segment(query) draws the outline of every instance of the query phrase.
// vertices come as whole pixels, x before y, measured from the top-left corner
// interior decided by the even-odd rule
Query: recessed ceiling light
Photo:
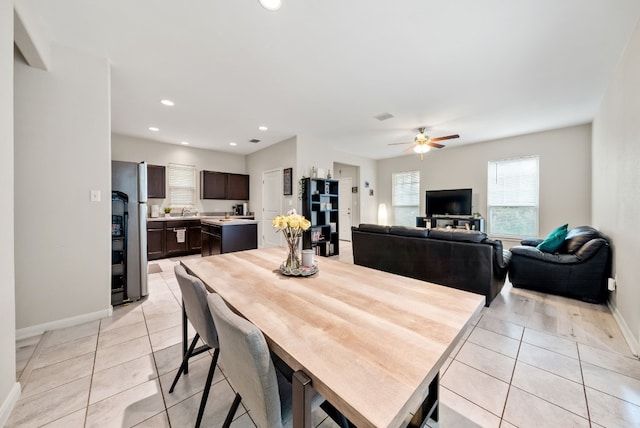
[[[257,128],[261,131],[267,131],[268,129],[268,127],[263,125],[261,126],[260,126]]]
[[[279,10],[282,4],[282,0],[259,0],[260,4],[266,9],[270,11],[275,11]]]
[[[173,106],[176,104],[172,101],[167,99],[163,99],[162,101],[161,99],[161,103],[166,106]]]
[[[185,141],[183,141],[179,144],[184,145],[189,145],[189,142]]]
[[[237,146],[237,143],[233,142],[229,142],[229,145],[232,146]]]
[[[150,131],[157,132],[159,131],[159,128],[155,127],[150,127],[148,128]]]

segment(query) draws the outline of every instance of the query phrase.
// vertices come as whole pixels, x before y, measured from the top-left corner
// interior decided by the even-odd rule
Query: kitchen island
[[[246,250],[251,249],[257,249],[257,220],[233,218],[203,218],[201,221],[201,252],[202,256],[207,256]]]

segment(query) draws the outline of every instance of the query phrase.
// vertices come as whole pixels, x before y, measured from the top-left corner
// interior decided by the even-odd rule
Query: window
[[[488,219],[489,233],[494,235],[513,236],[538,236],[539,171],[539,156],[508,160],[489,162],[488,167]]]
[[[392,195],[393,217],[393,224],[398,225],[415,226],[416,218],[419,214],[420,171],[410,171],[405,172],[393,173],[392,178]]]
[[[169,199],[171,206],[191,206],[195,205],[196,177],[196,171],[195,166],[189,165],[173,164],[169,163],[168,166],[168,177]]]

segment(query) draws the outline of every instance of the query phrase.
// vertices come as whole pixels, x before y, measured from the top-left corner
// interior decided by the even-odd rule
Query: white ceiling
[[[403,146],[388,147],[388,143],[410,141],[418,126],[428,126],[431,138],[457,133],[462,138],[445,142],[448,147],[590,122],[640,15],[640,0],[393,0],[284,0],[280,12],[268,12],[255,0],[16,0],[51,40],[111,59],[112,67],[112,131],[172,143],[188,141],[191,146],[247,154],[295,135],[309,137],[342,150],[376,159],[400,156]],[[382,123],[372,117],[387,111],[396,117]],[[172,108],[159,104],[164,97],[176,102]],[[264,133],[256,128],[263,124],[270,128]],[[248,143],[251,138],[262,139],[261,144]],[[161,128],[157,133],[148,130],[149,125]],[[230,140],[239,144],[230,148]]]

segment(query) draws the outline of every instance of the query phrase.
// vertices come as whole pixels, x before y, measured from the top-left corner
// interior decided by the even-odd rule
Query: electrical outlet
[[[613,278],[608,278],[608,290],[611,291],[615,291],[617,281],[615,277]]]
[[[100,190],[91,190],[90,196],[90,200],[93,202],[100,202],[101,200],[101,194]]]

